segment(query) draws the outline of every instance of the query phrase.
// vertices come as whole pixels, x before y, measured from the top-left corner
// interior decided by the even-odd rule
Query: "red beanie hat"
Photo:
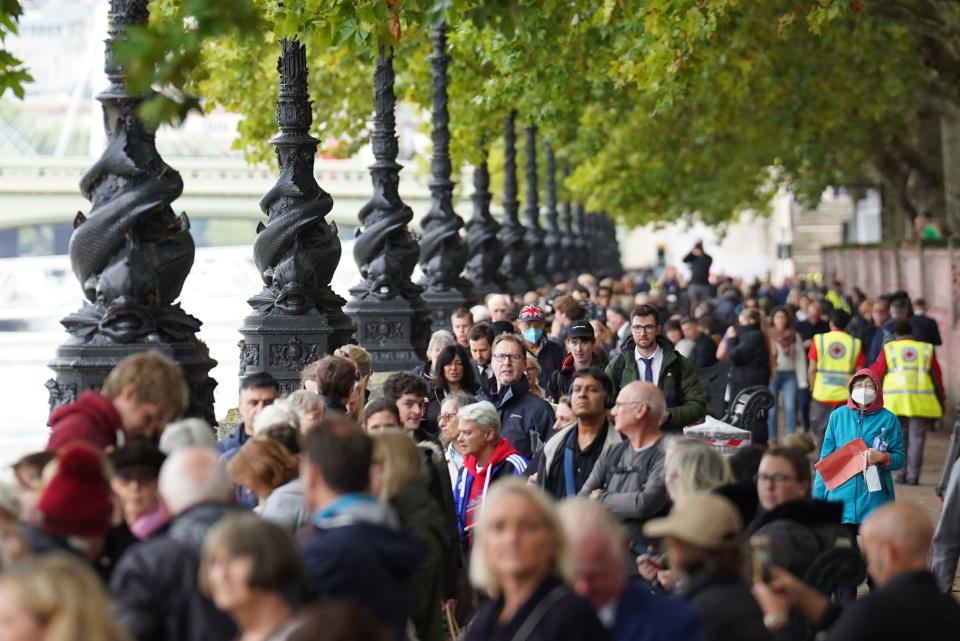
[[[72,536],[89,537],[106,535],[111,528],[111,519],[113,511],[111,488],[105,472],[105,461],[101,452],[85,443],[77,442],[64,448],[59,455],[56,473],[45,487],[36,507],[36,524],[40,529],[55,535],[67,537]]]

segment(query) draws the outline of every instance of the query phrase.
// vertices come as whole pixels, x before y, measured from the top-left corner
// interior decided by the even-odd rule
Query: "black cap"
[[[500,334],[508,333],[515,334],[516,332],[514,325],[508,321],[496,321],[491,324],[496,336],[502,335]]]
[[[567,339],[580,338],[595,341],[595,333],[591,324],[587,321],[582,320],[578,320],[571,323],[568,328],[567,335]]]
[[[135,469],[148,470],[158,475],[161,467],[166,457],[158,447],[146,439],[135,439],[129,441],[119,448],[114,450],[108,454],[108,458],[117,474]]]

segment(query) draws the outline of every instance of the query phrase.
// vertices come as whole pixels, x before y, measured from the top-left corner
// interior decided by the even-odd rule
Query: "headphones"
[[[600,369],[591,367],[584,370],[578,370],[581,372],[585,372],[590,376],[600,381],[605,393],[604,405],[605,409],[612,409],[616,403],[616,397],[611,379]],[[573,382],[582,376],[575,376],[567,390],[567,395],[572,401],[573,391]]]

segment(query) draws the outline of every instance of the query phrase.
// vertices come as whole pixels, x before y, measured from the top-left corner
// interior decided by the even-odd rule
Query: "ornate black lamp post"
[[[598,277],[602,277],[603,263],[603,258],[600,254],[599,248],[603,246],[599,226],[598,228],[599,216],[596,212],[587,212],[585,217],[586,231],[585,235],[588,249],[586,254],[587,258],[587,271]]]
[[[501,226],[492,216],[490,210],[491,194],[489,190],[490,180],[486,157],[486,150],[483,148],[483,159],[474,170],[473,180],[474,190],[471,198],[473,202],[473,216],[466,224],[469,259],[466,266],[466,276],[473,284],[475,294],[480,297],[491,293],[509,291],[498,270],[504,259],[505,253],[502,245],[497,236]]]
[[[575,265],[577,260],[577,252],[575,232],[573,228],[573,210],[571,201],[567,198],[562,205],[562,215],[561,217],[562,229],[561,235],[562,239],[561,249],[562,257],[562,272],[564,281],[576,275]],[[564,168],[564,179],[568,178],[570,174],[569,164],[565,163]]]
[[[395,107],[393,54],[386,55],[381,43],[374,75],[375,97],[375,118],[372,144],[375,160],[370,168],[374,194],[359,213],[360,228],[354,246],[354,256],[362,277],[361,282],[350,290],[352,298],[343,310],[356,322],[358,343],[370,352],[375,368],[381,371],[411,369],[423,360],[430,329],[429,312],[421,296],[422,288],[411,282],[411,276],[420,254],[418,242],[407,226],[413,218],[412,210],[401,201],[398,191],[400,165],[396,161],[398,146],[395,128]]]
[[[592,249],[588,237],[589,232],[586,220],[586,213],[582,203],[578,203],[574,205],[574,214],[576,225],[576,232],[575,236],[576,240],[575,251],[576,260],[572,266],[571,278],[575,278],[585,271],[589,269],[589,253]]]
[[[565,281],[564,264],[565,257],[563,247],[563,239],[561,231],[558,225],[558,215],[556,195],[556,172],[554,151],[551,144],[546,144],[546,205],[545,209],[546,223],[546,233],[544,237],[544,248],[546,256],[546,273],[551,285]]]
[[[447,26],[444,22],[431,35],[435,50],[428,58],[432,65],[433,89],[432,137],[433,143],[431,193],[431,207],[422,224],[424,233],[420,241],[420,264],[424,277],[420,284],[425,287],[423,298],[430,310],[433,330],[449,328],[451,312],[463,306],[474,296],[470,283],[460,276],[467,261],[467,245],[459,234],[464,222],[453,210],[452,197],[454,183],[450,180],[451,164],[449,149],[450,142],[447,87],[448,83],[447,70],[450,58],[446,52]]]
[[[353,333],[353,324],[341,309],[346,301],[332,291],[330,283],[341,256],[341,246],[336,227],[325,220],[333,205],[332,198],[316,182],[313,171],[318,140],[309,135],[312,116],[307,84],[306,48],[295,40],[283,40],[277,69],[280,76],[280,93],[276,113],[280,134],[270,142],[276,147],[280,174],[275,185],[261,199],[260,208],[268,218],[267,224],[260,223],[253,247],[254,258],[264,283],[262,291],[248,300],[253,309],[240,328],[241,376],[256,371],[268,371],[276,377],[284,393],[295,390],[299,385],[300,372],[305,366],[350,340]]]
[[[528,248],[525,239],[526,231],[519,221],[518,215],[519,205],[517,200],[515,126],[516,111],[512,111],[505,117],[504,132],[505,155],[504,174],[503,219],[499,237],[505,252],[505,256],[501,268],[502,276],[512,294],[524,294],[531,286],[526,271]]]
[[[623,274],[623,269],[619,241],[617,237],[616,221],[604,211],[604,221],[606,228],[607,240],[611,249],[609,256],[609,261],[608,276],[619,279]]]
[[[93,203],[89,217],[78,213],[69,245],[70,262],[86,299],[81,309],[61,320],[71,337],[59,349],[50,365],[57,377],[48,381],[51,408],[74,400],[83,389],[99,388],[111,368],[130,353],[157,348],[181,365],[190,388],[189,414],[214,422],[213,390],[217,383],[207,375],[216,362],[209,358],[207,347],[195,337],[202,323],[182,310],[176,301],[193,263],[195,249],[186,214],[175,215],[170,204],[182,193],[183,184],[180,175],[163,161],[156,149],[154,135],[145,128],[135,112],[145,96],[126,93],[123,68],[113,59],[112,48],[128,26],[146,24],[148,17],[147,0],[111,0],[105,69],[110,86],[96,97],[102,104],[108,144],[99,160],[82,176],[80,190]]]
[[[548,284],[547,269],[547,256],[544,244],[545,233],[539,222],[539,204],[536,147],[537,126],[530,125],[526,127],[526,205],[524,210],[526,218],[526,241],[528,248],[527,273],[532,286],[539,287]]]

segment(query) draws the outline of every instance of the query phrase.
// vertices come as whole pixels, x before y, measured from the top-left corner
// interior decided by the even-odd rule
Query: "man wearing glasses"
[[[664,394],[651,383],[634,382],[628,384],[620,391],[611,413],[614,420],[614,428],[625,440],[609,449],[604,449],[578,494],[599,501],[623,522],[631,536],[631,544],[638,549],[643,549],[649,541],[642,534],[643,524],[649,519],[659,515],[666,510],[669,501],[665,486],[664,469],[664,454],[661,444],[663,434],[660,427],[663,423],[662,416],[666,410]]]
[[[656,386],[663,392],[666,402],[666,409],[662,417],[662,429],[666,432],[679,433],[683,427],[701,422],[705,415],[705,396],[695,369],[689,361],[675,350],[671,342],[659,334],[661,328],[659,311],[651,305],[638,305],[631,312],[631,333],[634,344],[633,350],[627,348],[608,365],[606,373],[619,390],[634,381],[647,382]]]
[[[512,334],[502,334],[493,341],[493,364],[497,385],[496,391],[481,392],[481,396],[492,403],[496,408],[501,420],[501,436],[507,439],[525,459],[530,460],[548,436],[554,421],[554,414],[550,404],[531,393],[525,374],[526,351],[522,338]]]

